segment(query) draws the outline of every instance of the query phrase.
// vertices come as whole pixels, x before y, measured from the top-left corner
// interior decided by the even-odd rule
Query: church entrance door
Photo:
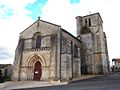
[[[34,71],[34,80],[39,81],[42,75],[42,71],[41,64],[38,60],[35,64]]]

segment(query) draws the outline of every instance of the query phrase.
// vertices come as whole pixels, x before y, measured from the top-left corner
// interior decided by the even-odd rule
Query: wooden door
[[[39,81],[42,75],[42,71],[41,64],[38,60],[35,64],[34,71],[34,80]]]

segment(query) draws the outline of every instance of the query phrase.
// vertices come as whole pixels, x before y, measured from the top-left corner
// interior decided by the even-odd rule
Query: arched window
[[[41,35],[38,35],[36,39],[36,48],[40,48],[41,44]]]
[[[39,32],[37,32],[33,34],[32,41],[32,48],[40,48],[41,44],[41,33]]]

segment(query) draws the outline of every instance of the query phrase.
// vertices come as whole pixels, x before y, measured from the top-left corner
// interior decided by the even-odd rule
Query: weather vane
[[[40,20],[40,16],[38,16],[38,20]]]
[[[89,14],[91,14],[91,11],[89,11]]]

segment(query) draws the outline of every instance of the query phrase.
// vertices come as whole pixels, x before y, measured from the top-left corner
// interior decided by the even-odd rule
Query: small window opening
[[[91,19],[89,19],[89,27],[91,27]]]
[[[87,24],[87,18],[85,21],[85,24]]]
[[[7,76],[7,71],[9,70],[5,69],[5,76]]]

